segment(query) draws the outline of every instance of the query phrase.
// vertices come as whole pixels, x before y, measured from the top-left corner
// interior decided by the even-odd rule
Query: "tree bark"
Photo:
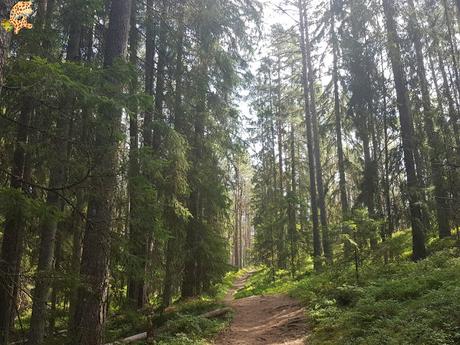
[[[50,295],[50,288],[52,283],[53,265],[55,254],[55,245],[59,218],[57,213],[62,210],[62,202],[59,196],[54,192],[48,192],[46,203],[48,210],[46,215],[41,220],[40,229],[41,233],[40,238],[39,257],[34,291],[33,292],[33,302],[28,345],[38,345],[42,343],[45,335],[45,329],[47,317],[47,305]],[[68,113],[57,120],[57,132],[53,150],[55,158],[50,171],[50,175],[49,188],[59,188],[65,184],[65,173],[67,157],[68,117]],[[59,152],[65,152],[64,158],[64,162],[56,159],[60,156]]]
[[[0,28],[0,95],[1,95],[4,82],[4,72],[5,66],[7,59],[10,46],[11,37],[11,33],[5,30]],[[0,3],[0,18],[9,18],[9,13],[11,8],[13,4],[13,0],[5,0]]]
[[[137,185],[136,181],[140,174],[139,149],[138,110],[137,105],[131,111],[129,122],[130,141],[129,156],[128,187],[130,204],[129,205],[129,238],[131,257],[140,265],[134,264],[135,269],[129,269],[128,276],[127,297],[131,306],[140,309],[144,306],[146,299],[145,281],[144,277],[146,261],[146,238],[139,226],[139,222],[141,215],[139,210],[141,203],[138,194],[140,191]],[[139,33],[136,25],[137,23],[138,0],[132,0],[129,41],[129,61],[131,65],[137,67],[138,61],[137,57],[139,46]],[[139,85],[137,75],[131,80],[130,90],[131,94],[137,94]]]
[[[146,28],[145,57],[145,91],[147,95],[153,96],[154,94],[153,86],[154,82],[155,42],[155,38],[154,9],[154,0],[147,0],[146,5],[146,17],[145,24]],[[144,147],[151,147],[153,138],[152,129],[153,109],[148,109],[144,115],[143,141]]]
[[[185,120],[182,107],[183,81],[183,55],[184,33],[185,29],[184,22],[184,7],[183,0],[178,0],[177,7],[178,12],[177,17],[178,23],[178,27],[176,47],[176,54],[175,85],[174,114],[174,127],[177,132],[184,135],[185,127]],[[170,229],[172,233],[170,237],[167,241],[166,260],[165,276],[163,284],[162,306],[163,310],[171,304],[173,288],[174,263],[179,240],[178,231],[179,226],[177,217],[170,206],[166,211],[166,218],[171,219],[170,224],[171,224]]]
[[[434,110],[431,103],[430,94],[426,72],[423,53],[423,46],[421,36],[421,30],[417,18],[416,8],[413,0],[407,0],[411,14],[409,17],[410,32],[414,46],[416,57],[417,72],[422,96],[424,127],[429,146],[429,157],[431,168],[433,182],[435,187],[434,194],[436,205],[439,238],[443,238],[451,235],[449,221],[449,213],[447,201],[449,196],[444,182],[445,178],[442,166],[442,141],[435,129],[433,118],[434,118]]]
[[[391,237],[394,231],[394,228],[392,212],[391,195],[390,172],[389,136],[388,112],[387,109],[387,94],[386,81],[384,72],[383,57],[383,52],[381,52],[381,64],[382,68],[381,75],[382,80],[381,85],[383,92],[383,114],[384,148],[384,180],[385,200],[386,216],[387,230],[386,237]]]
[[[349,210],[346,186],[345,161],[343,149],[342,128],[342,118],[340,106],[339,89],[338,61],[339,55],[338,40],[335,25],[335,0],[331,0],[331,35],[333,50],[333,69],[332,73],[334,90],[334,106],[335,124],[337,147],[338,166],[339,174],[339,185],[342,214],[342,220],[346,220],[348,217]]]
[[[408,194],[412,231],[413,259],[417,261],[426,257],[425,236],[423,225],[420,193],[414,158],[415,154],[413,121],[410,108],[406,77],[406,74],[402,63],[399,40],[396,23],[394,0],[383,0],[383,6],[385,18],[385,23],[388,36],[388,52],[391,62],[396,90],[397,96],[397,105],[399,112],[401,132],[403,146],[405,167],[407,179]]]
[[[198,243],[199,233],[203,216],[203,197],[200,188],[201,181],[195,179],[202,165],[202,161],[204,157],[204,142],[206,122],[206,115],[209,83],[208,76],[208,57],[211,41],[210,34],[207,28],[203,27],[199,27],[198,32],[199,45],[198,70],[200,77],[197,83],[197,98],[196,113],[193,125],[191,157],[192,167],[189,172],[189,183],[192,188],[189,199],[189,209],[192,215],[192,219],[187,223],[186,250],[186,258],[184,266],[184,273],[181,293],[183,298],[192,297],[198,295],[201,291],[203,279],[202,270],[203,263],[198,251]]]
[[[56,192],[48,192],[46,204],[49,209],[48,213],[43,218],[40,225],[41,233],[40,238],[39,257],[33,299],[32,314],[31,318],[28,345],[39,345],[44,341],[47,316],[47,304],[49,300],[52,281],[53,263],[55,256],[55,247],[58,228],[58,217],[55,213],[61,211],[63,206],[62,201]],[[68,158],[68,146],[69,128],[69,118],[71,111],[68,111],[65,115],[58,118],[56,125],[56,138],[54,141],[53,154],[55,158],[50,169],[50,174],[49,189],[58,188],[64,185],[66,177],[66,165]],[[67,61],[75,62],[79,59],[81,27],[80,21],[72,21],[70,28],[67,55]],[[44,17],[47,10],[48,2],[43,2],[40,7]],[[63,151],[65,153],[64,162],[57,159]]]
[[[292,123],[291,125],[289,141],[289,144],[288,148],[290,152],[290,184],[288,181],[288,230],[290,245],[290,265],[291,275],[294,276],[296,271],[297,243],[297,224],[296,220],[297,206],[296,202],[297,198],[296,166],[295,141],[295,131],[294,126]]]
[[[283,142],[282,99],[282,90],[281,67],[281,59],[278,55],[277,64],[277,84],[276,88],[277,96],[276,130],[277,134],[278,168],[279,179],[278,182],[278,197],[280,203],[284,203],[284,187],[283,182],[284,178],[283,165]],[[278,228],[277,248],[278,254],[278,267],[283,269],[286,268],[286,261],[287,257],[286,252],[286,238],[284,222],[280,221],[284,218],[284,208],[280,208],[278,216],[280,220]]]
[[[118,141],[117,137],[120,130],[122,110],[116,107],[109,107],[100,111],[100,120],[104,125],[96,129],[96,150],[101,156],[96,157],[94,170],[95,176],[91,182],[91,189],[93,193],[89,198],[87,221],[83,245],[82,261],[80,273],[83,281],[78,290],[78,303],[74,317],[74,324],[70,333],[70,339],[73,344],[84,345],[98,345],[102,343],[105,318],[104,304],[107,298],[108,282],[108,265],[110,250],[111,224],[113,195],[116,187],[116,172],[118,168]],[[112,0],[109,25],[105,43],[104,65],[107,69],[112,66],[117,59],[122,59],[126,58],[131,12],[131,0]],[[119,80],[111,79],[110,83],[120,92],[123,86]]]
[[[328,262],[332,262],[332,252],[329,239],[328,219],[326,202],[325,199],[326,197],[324,188],[321,158],[321,143],[319,131],[319,124],[316,105],[315,74],[311,55],[312,45],[309,35],[309,26],[307,13],[304,11],[305,48],[308,70],[308,83],[310,95],[310,110],[312,122],[313,138],[313,147],[315,159],[316,176],[317,186],[318,204],[320,212],[320,220],[321,224],[323,249],[325,257]]]
[[[16,310],[16,302],[23,249],[23,244],[25,232],[25,218],[23,200],[17,199],[17,205],[10,207],[5,217],[0,264],[0,299],[0,345],[8,345],[9,331],[13,321]],[[25,176],[26,162],[26,152],[25,148],[28,142],[29,134],[29,126],[32,114],[32,104],[28,101],[26,101],[23,108],[20,113],[16,130],[16,138],[15,149],[13,157],[12,174],[10,182],[10,187],[18,192],[17,198],[27,186],[22,182]]]
[[[167,24],[165,19],[167,15],[168,9],[167,1],[163,0],[159,2],[160,4],[160,19],[159,30],[158,53],[158,57],[155,94],[154,116],[155,126],[153,141],[153,147],[155,151],[159,149],[162,141],[162,136],[160,124],[164,122],[163,108],[165,87],[166,52],[167,46]]]
[[[457,14],[457,23],[460,29],[460,0],[456,0]]]
[[[311,217],[313,229],[313,247],[314,267],[317,272],[321,269],[321,251],[322,253],[321,237],[319,227],[316,181],[316,170],[313,133],[312,128],[312,122],[313,120],[310,111],[309,93],[308,82],[307,51],[305,39],[304,5],[304,0],[298,0],[300,31],[300,47],[302,55],[302,75],[303,93],[305,118],[307,137],[308,159],[309,164],[310,190]]]
[[[444,12],[448,35],[447,36],[449,47],[453,65],[453,70],[455,78],[455,82],[457,93],[460,98],[460,74],[457,56],[458,56],[458,52],[455,38],[454,37],[455,35],[450,15],[449,11],[449,7],[446,0],[442,0],[443,5],[444,9]]]

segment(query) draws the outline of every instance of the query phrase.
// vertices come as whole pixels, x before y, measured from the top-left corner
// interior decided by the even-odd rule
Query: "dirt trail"
[[[217,345],[255,345],[259,344],[274,345],[303,345],[306,332],[306,323],[304,311],[298,302],[284,295],[256,296],[235,300],[233,297],[236,291],[244,286],[246,281],[250,274],[248,274],[237,281],[234,287],[229,293],[225,299],[226,303],[235,310],[235,317],[231,325],[225,332],[218,336],[214,344]]]

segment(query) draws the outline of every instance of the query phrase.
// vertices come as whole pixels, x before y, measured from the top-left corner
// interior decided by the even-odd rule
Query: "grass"
[[[195,299],[177,302],[162,315],[157,315],[152,319],[155,326],[155,345],[208,345],[213,338],[228,326],[233,317],[232,313],[219,318],[208,319],[199,316],[207,312],[223,307],[222,301],[225,296],[237,278],[245,274],[245,270],[228,272],[221,283],[217,284],[210,290],[208,294]],[[128,312],[124,311],[117,317],[111,318],[108,324],[107,331],[107,336],[108,341],[112,341],[116,340],[139,333],[145,332],[149,327],[148,317],[146,313]],[[138,342],[137,344],[146,344],[146,342]]]
[[[303,302],[307,307],[311,332],[308,341],[310,345],[449,345],[460,344],[460,250],[453,240],[441,241],[430,241],[429,248],[432,254],[425,260],[415,263],[407,259],[405,247],[392,263],[385,264],[375,258],[367,261],[361,268],[360,276],[357,282],[352,265],[336,265],[320,274],[307,273],[293,280],[286,271],[278,271],[274,283],[270,278],[270,273],[267,268],[263,268],[249,280],[247,285],[236,294],[239,298],[257,294],[287,293]]]
[[[163,315],[154,315],[153,308],[147,308],[141,312],[125,308],[119,308],[112,311],[106,325],[105,342],[113,342],[137,334],[142,333],[149,329],[150,321],[153,321],[155,333],[155,345],[208,345],[215,336],[228,326],[233,317],[231,313],[219,318],[208,319],[199,316],[207,312],[223,307],[223,299],[233,285],[235,280],[245,274],[246,270],[228,272],[220,283],[214,285],[208,293],[198,298],[182,301],[178,301],[165,311]],[[27,336],[30,318],[30,313],[22,315],[22,322],[23,330],[19,327],[19,323],[15,323],[17,328],[14,333],[14,337],[19,340]],[[62,310],[57,320],[57,329],[66,329],[68,311]],[[44,345],[59,345],[65,343],[65,334],[51,338],[47,338]],[[145,340],[133,344],[141,345],[146,344]]]

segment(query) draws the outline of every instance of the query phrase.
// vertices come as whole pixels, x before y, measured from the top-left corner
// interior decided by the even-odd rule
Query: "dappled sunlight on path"
[[[236,289],[243,287],[246,277],[244,277],[235,284],[235,289],[231,290],[225,302],[235,310],[235,317],[230,327],[216,339],[215,345],[253,345],[257,344],[278,345],[302,345],[307,331],[305,314],[303,309],[298,302],[285,295],[255,296],[236,300],[233,300],[233,296]]]

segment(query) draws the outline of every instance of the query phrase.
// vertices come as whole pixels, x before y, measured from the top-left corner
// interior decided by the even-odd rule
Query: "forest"
[[[0,345],[102,345],[127,344],[190,345],[302,345],[460,345],[460,0],[0,0]]]

